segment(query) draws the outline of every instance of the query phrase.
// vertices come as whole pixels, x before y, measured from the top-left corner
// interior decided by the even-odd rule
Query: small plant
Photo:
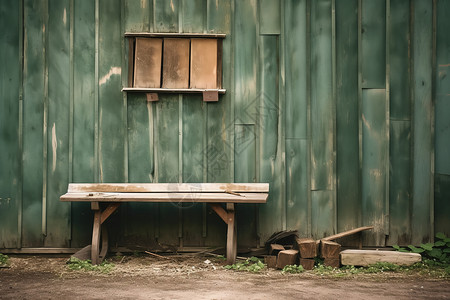
[[[230,270],[244,271],[253,272],[258,272],[262,270],[267,266],[256,257],[251,257],[242,262],[236,263],[232,265],[227,265],[223,268]]]
[[[374,273],[391,272],[395,272],[400,270],[401,268],[400,266],[395,264],[384,262],[378,262],[378,263],[370,265],[366,268],[362,269],[364,273]]]
[[[298,266],[294,264],[295,265],[287,265],[282,269],[281,273],[286,274],[284,273],[289,273],[293,274],[300,273],[304,272],[304,270],[303,266],[299,265]]]
[[[430,243],[422,244],[418,247],[411,245],[408,246],[409,249],[395,245],[392,247],[396,250],[402,252],[408,252],[419,253],[426,258],[432,259],[438,262],[445,264],[450,264],[450,239],[444,233],[440,232],[436,234],[436,240],[434,243]]]
[[[8,267],[9,265],[9,257],[6,255],[0,253],[0,267]]]
[[[71,257],[67,263],[70,270],[91,271],[103,273],[107,274],[108,273],[114,268],[114,265],[105,261],[98,265],[92,265],[91,260],[81,260],[77,258],[73,257]]]

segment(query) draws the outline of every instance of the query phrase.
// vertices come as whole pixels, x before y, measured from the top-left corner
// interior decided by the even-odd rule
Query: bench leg
[[[235,215],[234,204],[232,203],[228,203],[227,206],[227,222],[228,226],[227,235],[227,263],[230,264],[234,264],[236,260],[237,250],[237,239],[236,230]]]
[[[91,256],[91,260],[93,265],[97,265],[100,261],[99,255],[101,226],[101,210],[96,210],[94,216],[93,230],[92,241]]]

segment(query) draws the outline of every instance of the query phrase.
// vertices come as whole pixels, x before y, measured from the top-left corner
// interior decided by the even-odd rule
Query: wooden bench
[[[164,202],[187,203],[207,203],[228,226],[227,233],[227,263],[231,264],[235,263],[237,246],[236,237],[235,208],[235,203],[266,203],[270,187],[268,183],[156,183],[148,183],[138,184],[134,183],[94,184],[79,184],[71,183],[68,188],[68,192],[60,197],[60,201],[72,201],[91,202],[91,207],[94,212],[91,255],[92,263],[97,264],[101,262],[106,255],[108,247],[108,238],[106,226],[101,226],[115,210],[124,202]],[[105,203],[106,208],[102,209],[99,203]],[[100,249],[100,236],[102,241],[101,252]],[[225,203],[225,208],[221,205]]]

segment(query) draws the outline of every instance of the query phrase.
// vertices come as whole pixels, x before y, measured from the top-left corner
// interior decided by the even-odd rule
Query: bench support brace
[[[91,202],[91,208],[95,211],[94,215],[93,230],[92,240],[91,257],[92,264],[96,265],[102,262],[106,255],[108,250],[108,236],[107,227],[102,225],[106,220],[120,205],[120,203],[109,203],[106,209],[102,211],[99,206],[97,202]],[[101,250],[100,252],[100,237],[102,241]]]
[[[234,264],[236,259],[237,252],[237,248],[236,227],[235,216],[234,203],[227,203],[226,211],[219,203],[209,203],[210,206],[217,214],[227,225],[227,264]]]

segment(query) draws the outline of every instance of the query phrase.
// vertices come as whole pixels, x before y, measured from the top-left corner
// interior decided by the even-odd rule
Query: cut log
[[[324,258],[330,258],[337,259],[339,258],[339,254],[341,250],[341,245],[337,243],[331,241],[321,240],[321,257]]]
[[[296,241],[295,247],[299,250],[301,259],[302,258],[313,258],[317,256],[318,250],[318,245],[314,239],[310,238],[297,238]]]
[[[285,250],[284,246],[283,245],[275,244],[271,244],[270,247],[269,254],[272,255],[276,255],[274,256],[278,255],[279,252]]]
[[[277,263],[276,265],[278,269],[282,269],[286,266],[288,265],[292,265],[297,264],[298,260],[298,250],[283,250],[278,253]]]
[[[369,230],[374,228],[374,226],[364,226],[366,227],[361,227],[357,228],[347,231],[330,236],[321,239],[321,240],[330,241],[347,236],[355,234],[362,231]]]
[[[313,259],[304,258],[300,258],[300,265],[302,265],[305,270],[312,270],[314,268],[315,260]]]
[[[277,260],[277,256],[273,255],[266,255],[268,256],[264,256],[264,262],[267,266],[269,268],[276,268]]]
[[[417,253],[407,253],[395,251],[364,250],[345,250],[340,253],[341,257],[341,261],[342,265],[366,266],[380,262],[390,263],[400,265],[412,265],[417,262],[421,262],[421,255]]]
[[[340,259],[338,258],[325,258],[324,260],[324,264],[325,266],[329,266],[335,268],[339,268],[340,266]]]

